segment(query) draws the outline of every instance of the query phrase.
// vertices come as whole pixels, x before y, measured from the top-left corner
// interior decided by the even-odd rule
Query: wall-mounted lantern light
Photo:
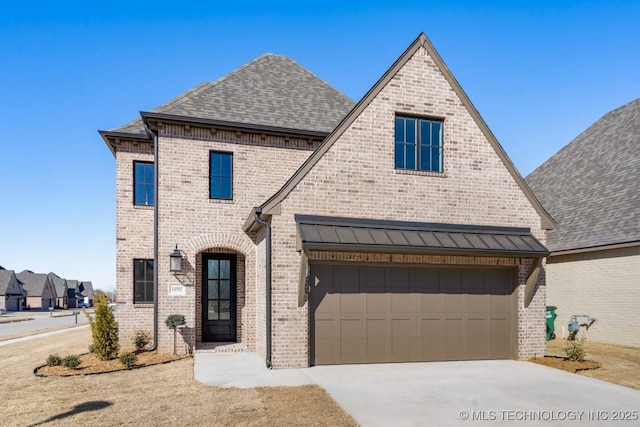
[[[170,272],[177,273],[182,272],[182,253],[181,253],[176,244],[176,246],[173,252],[171,253],[170,258]]]

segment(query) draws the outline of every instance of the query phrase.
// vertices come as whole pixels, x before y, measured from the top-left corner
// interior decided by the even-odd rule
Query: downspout
[[[271,226],[269,222],[263,220],[260,216],[262,212],[262,207],[256,207],[254,217],[256,222],[265,228],[266,232],[265,242],[266,246],[266,257],[265,264],[266,286],[265,292],[266,298],[266,365],[270,370],[272,367],[271,361],[272,345],[272,307],[271,288],[272,284],[271,271],[271,256],[272,252],[271,243]]]
[[[158,161],[158,133],[150,130],[146,124],[144,126],[145,130],[152,138],[154,146],[154,194],[155,198],[154,203],[154,238],[153,242],[154,252],[154,268],[153,285],[154,293],[153,302],[154,308],[153,313],[153,342],[148,350],[151,351],[156,350],[158,345],[158,257],[158,190],[159,186]]]

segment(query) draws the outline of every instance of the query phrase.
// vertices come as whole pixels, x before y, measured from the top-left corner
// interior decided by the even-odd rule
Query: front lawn
[[[80,425],[103,426],[125,425],[184,426],[188,425],[253,426],[293,425],[356,425],[355,421],[338,406],[322,388],[315,386],[244,389],[210,387],[193,380],[193,359],[189,358],[165,364],[99,375],[64,377],[35,377],[33,369],[44,364],[49,354],[57,353],[61,356],[86,353],[91,340],[89,327],[64,333],[0,347],[0,367],[3,379],[0,383],[0,399],[3,403],[1,424],[15,426],[42,425]]]

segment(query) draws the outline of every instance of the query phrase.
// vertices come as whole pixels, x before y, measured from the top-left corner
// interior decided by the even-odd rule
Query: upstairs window
[[[210,199],[216,199],[231,200],[233,197],[232,185],[233,186],[233,153],[217,152],[212,151],[210,154]]]
[[[154,259],[134,259],[134,304],[153,304],[154,300],[154,289],[153,285],[154,277]]]
[[[442,161],[442,130],[443,124],[442,120],[425,119],[412,117],[396,116],[395,121],[395,169],[435,172],[439,173],[443,172]]]
[[[155,169],[153,163],[145,162],[134,162],[134,205],[153,206],[155,202]]]

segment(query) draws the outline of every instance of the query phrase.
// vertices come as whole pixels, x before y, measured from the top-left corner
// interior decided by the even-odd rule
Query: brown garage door
[[[315,264],[311,266],[311,307],[313,319],[311,330],[311,346],[312,364],[328,364],[493,359],[511,358],[515,343],[515,269],[395,267]]]

